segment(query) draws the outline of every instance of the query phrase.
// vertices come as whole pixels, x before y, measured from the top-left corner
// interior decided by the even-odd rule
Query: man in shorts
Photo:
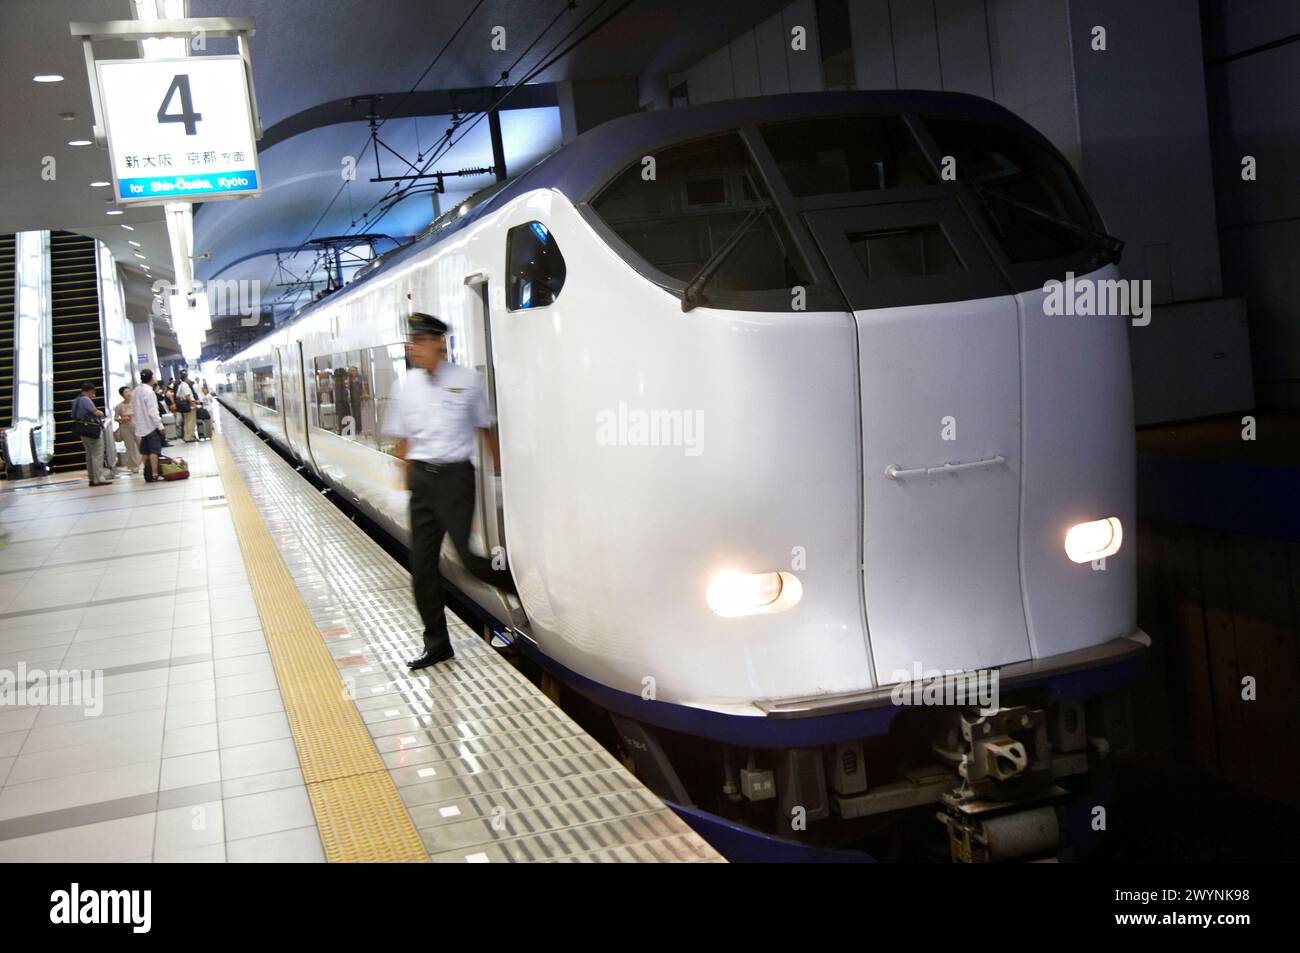
[[[154,376],[150,369],[143,369],[140,374],[141,383],[132,392],[133,429],[139,440],[141,456],[144,460],[144,475],[146,482],[155,482],[161,479],[159,457],[162,447],[163,423],[152,381]]]

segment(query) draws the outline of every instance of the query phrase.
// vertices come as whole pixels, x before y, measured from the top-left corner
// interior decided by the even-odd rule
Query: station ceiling
[[[375,157],[368,151],[367,100],[346,106],[347,99],[382,94],[374,109],[381,118],[398,109],[379,136],[399,153],[412,159],[448,128],[447,91],[488,88],[501,83],[500,73],[524,53],[509,83],[601,22],[599,30],[528,82],[543,86],[561,81],[679,72],[784,5],[780,0],[529,0],[190,0],[190,16],[253,16],[257,27],[251,45],[259,108],[266,133],[258,151],[265,190],[255,199],[211,203],[195,209],[195,250],[212,258],[198,263],[197,276],[261,280],[263,304],[282,296],[291,273],[306,272],[316,249],[302,246],[309,238],[371,230],[401,241],[420,231],[433,217],[433,198],[427,194],[405,199],[372,228],[354,222],[391,188],[391,183],[370,183]],[[130,0],[5,0],[0,38],[0,75],[8,93],[0,110],[4,131],[0,138],[0,232],[57,227],[102,238],[145,288],[148,276],[170,278],[168,242],[160,208],[135,208],[111,217],[111,189],[89,185],[110,178],[106,151],[67,142],[92,138],[93,117],[81,45],[68,32],[69,22],[132,18]],[[507,166],[514,175],[560,144],[557,109],[531,102],[554,102],[554,92],[539,88],[502,113]],[[490,166],[487,122],[482,122],[437,164],[440,169]],[[449,181],[441,208],[492,180],[488,176]],[[99,58],[137,57],[135,43],[96,44]],[[359,159],[357,178],[344,187],[339,165],[346,154]],[[205,53],[233,53],[233,41],[210,39]],[[506,28],[506,51],[492,50],[493,27]],[[56,179],[42,179],[42,160],[49,155],[56,160]],[[33,75],[62,73],[62,83],[35,84]],[[399,161],[387,154],[383,173],[396,174]],[[276,268],[276,251],[289,268]]]

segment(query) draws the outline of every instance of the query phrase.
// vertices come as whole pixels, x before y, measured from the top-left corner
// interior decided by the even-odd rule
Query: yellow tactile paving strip
[[[227,502],[231,513],[327,860],[333,862],[428,861],[424,845],[352,700],[346,694],[336,666],[219,432],[213,434],[213,446]]]

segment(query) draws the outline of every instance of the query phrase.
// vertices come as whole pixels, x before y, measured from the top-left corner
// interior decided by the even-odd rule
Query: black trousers
[[[469,461],[457,464],[440,465],[435,472],[419,462],[411,463],[410,486],[411,564],[414,595],[424,626],[424,650],[439,654],[450,648],[445,612],[445,583],[439,567],[439,557],[444,536],[449,534],[462,561],[475,576],[506,591],[515,592],[516,588],[508,570],[494,570],[490,560],[470,552],[468,542],[475,502],[475,468]]]

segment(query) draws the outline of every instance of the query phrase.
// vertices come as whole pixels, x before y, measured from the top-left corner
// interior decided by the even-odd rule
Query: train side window
[[[278,411],[278,403],[273,365],[269,365],[251,367],[253,390],[253,403],[273,411]]]
[[[336,432],[335,407],[333,390],[332,357],[326,356],[313,359],[313,371],[315,382],[315,426],[322,430]]]
[[[376,421],[382,422],[386,420],[390,407],[396,400],[406,378],[407,368],[405,344],[397,343],[370,349],[371,389],[374,396]],[[382,452],[393,454],[396,447],[396,440],[376,429],[376,446]]]
[[[552,304],[559,295],[565,281],[567,269],[565,260],[552,233],[540,221],[533,221],[510,229],[507,234],[507,308],[512,311],[542,307]]]
[[[315,358],[313,362],[315,381],[315,423],[318,428],[370,446],[377,446],[370,350],[349,352]]]
[[[761,133],[793,195],[798,197],[937,185],[937,179],[905,124],[896,116],[836,116],[771,124],[764,127]]]
[[[643,159],[637,159],[597,195],[590,205],[596,214],[668,286],[691,283],[739,228],[745,229],[701,288],[706,303],[719,306],[737,302],[734,293],[773,291],[809,283],[809,272],[738,133],[728,133],[678,145],[655,153],[654,177],[646,177]]]
[[[354,440],[372,446],[376,446],[376,420],[370,368],[370,349],[349,352],[345,355],[349,406],[354,420],[352,435]]]

